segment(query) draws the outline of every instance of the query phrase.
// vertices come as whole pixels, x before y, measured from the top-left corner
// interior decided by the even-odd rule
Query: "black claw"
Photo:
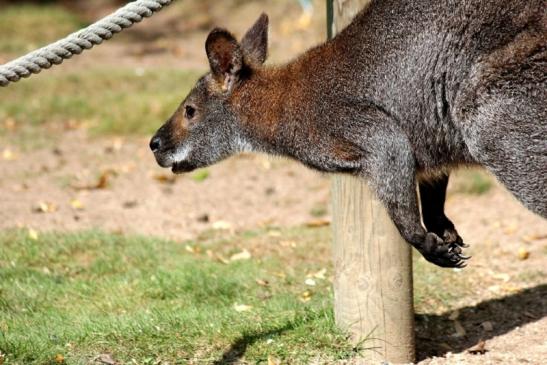
[[[461,239],[458,235],[457,239],[451,242],[444,240],[433,234],[428,234],[429,236],[424,243],[420,251],[427,260],[439,266],[449,268],[463,268],[467,266],[467,262],[472,256],[466,256],[462,254],[463,248],[468,247]]]

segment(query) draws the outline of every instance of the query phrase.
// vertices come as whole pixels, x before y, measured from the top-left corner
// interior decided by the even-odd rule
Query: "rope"
[[[52,66],[60,64],[66,59],[78,54],[113,37],[113,35],[152,15],[166,6],[170,5],[175,0],[137,0],[128,4],[93,24],[62,39],[3,65],[0,65],[0,86],[4,87],[13,82],[17,82],[22,78],[26,78]]]

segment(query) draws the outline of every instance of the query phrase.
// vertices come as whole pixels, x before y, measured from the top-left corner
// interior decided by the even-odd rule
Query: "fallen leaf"
[[[521,260],[525,260],[529,258],[530,254],[530,253],[526,248],[522,247],[518,249],[518,258]]]
[[[269,286],[269,282],[267,280],[257,279],[255,280],[258,285],[266,287],[267,286]]]
[[[315,277],[313,278],[324,280],[327,270],[328,269],[324,268],[314,273],[307,275],[313,277]]]
[[[461,323],[457,320],[455,320],[454,323],[454,327],[456,331],[455,337],[462,337],[466,335],[466,332],[464,328]]]
[[[268,357],[268,365],[280,365],[281,363],[282,362],[278,359],[270,355]]]
[[[273,237],[279,237],[281,236],[281,232],[274,230],[267,232],[268,236]]]
[[[154,176],[153,174],[153,179],[163,184],[173,184],[175,183],[177,179],[177,175],[171,174],[155,174]]]
[[[300,301],[305,303],[306,302],[310,301],[313,294],[310,290],[307,290],[300,294],[299,299]]]
[[[251,258],[251,253],[247,250],[246,249],[238,253],[232,255],[229,260],[232,261],[247,260]]]
[[[314,280],[315,279],[309,278],[305,280],[305,284],[309,286],[316,286],[316,281]]]
[[[80,200],[76,199],[72,199],[70,202],[71,207],[76,210],[82,210],[84,209],[84,205],[83,204]]]
[[[186,245],[185,248],[186,251],[190,253],[194,253],[192,254],[196,253],[196,251],[194,247],[190,245]]]
[[[7,161],[11,161],[16,159],[16,155],[15,154],[11,149],[7,148],[6,147],[3,151],[2,155],[3,159]]]
[[[252,309],[252,306],[248,305],[235,303],[234,305],[234,309],[238,312],[242,312],[249,311]]]
[[[330,225],[331,222],[329,220],[325,219],[317,219],[306,222],[305,226],[306,225],[307,227],[314,228],[321,227]]]
[[[522,240],[527,243],[532,243],[532,242],[540,240],[545,239],[547,238],[547,234],[542,234],[544,235],[538,234],[533,234],[529,235],[526,235],[522,237]]]
[[[481,323],[481,325],[485,331],[489,332],[493,331],[493,323],[490,321],[485,321]]]
[[[452,312],[451,313],[449,317],[449,319],[453,321],[457,320],[460,314],[461,313],[457,310],[456,310]]]
[[[484,340],[480,340],[476,345],[468,350],[469,353],[472,354],[476,355],[480,354],[480,355],[484,354],[488,351],[485,347],[486,343]]]
[[[38,213],[52,213],[56,211],[58,209],[56,204],[50,202],[46,202],[42,201],[43,202],[40,202],[35,206],[34,211]]]
[[[110,354],[99,354],[94,360],[94,362],[99,362],[103,364],[110,365],[116,365],[117,363],[112,357]]]
[[[230,263],[230,261],[220,254],[215,254],[216,259],[220,261],[222,263],[226,264]]]
[[[65,359],[63,355],[61,354],[57,354],[55,357],[55,362],[58,364],[63,364],[65,363]]]
[[[505,284],[501,286],[501,289],[503,292],[512,294],[520,292],[522,289],[521,287],[511,284]]]
[[[38,240],[39,236],[37,231],[31,228],[29,228],[28,231],[28,236],[30,239],[35,241]]]
[[[224,221],[217,221],[213,223],[212,228],[218,230],[230,230],[232,227],[231,223]]]
[[[74,189],[79,190],[101,190],[105,189],[109,186],[109,182],[111,177],[117,175],[116,171],[109,169],[111,170],[106,170],[102,172],[98,179],[96,183],[92,184],[85,185],[79,186],[73,186]]]
[[[510,281],[511,278],[509,274],[505,273],[496,273],[498,274],[493,274],[492,277],[496,279],[501,280],[504,282],[506,282]]]

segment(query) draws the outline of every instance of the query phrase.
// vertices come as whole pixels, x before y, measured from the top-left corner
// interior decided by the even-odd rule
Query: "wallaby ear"
[[[224,91],[231,89],[236,79],[237,73],[243,68],[243,56],[241,48],[237,41],[231,33],[223,29],[215,28],[208,36],[205,47],[212,73],[214,77],[222,86]]]
[[[267,57],[268,43],[268,27],[269,21],[268,16],[263,12],[255,23],[247,32],[243,38],[241,44],[244,54],[248,60],[259,65],[264,63]]]

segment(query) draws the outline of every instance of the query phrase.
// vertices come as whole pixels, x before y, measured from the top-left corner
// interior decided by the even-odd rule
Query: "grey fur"
[[[294,61],[279,69],[293,77],[275,80],[276,71],[263,72],[254,65],[244,65],[228,93],[210,91],[203,78],[181,107],[190,102],[198,105],[200,120],[183,140],[175,138],[172,120],[155,137],[170,141],[154,151],[159,163],[167,167],[165,156],[193,139],[200,149],[175,165],[178,172],[212,163],[239,151],[242,144],[263,152],[289,156],[319,171],[352,173],[369,180],[404,238],[421,252],[431,262],[444,267],[464,267],[465,258],[461,254],[464,244],[443,211],[444,193],[450,168],[460,165],[482,165],[495,175],[525,206],[543,217],[547,217],[547,5],[545,0],[373,0],[370,6],[359,14],[350,25],[332,40],[309,51]],[[262,124],[248,122],[257,118],[252,112],[275,116],[275,127],[272,134],[265,134]],[[421,200],[427,232],[421,224],[416,186],[420,182]],[[264,54],[260,42],[245,41],[257,50],[243,50],[243,54]],[[258,94],[272,99],[268,110]],[[283,88],[284,99],[279,100],[276,89]],[[419,176],[433,176],[429,182]],[[253,32],[267,38],[255,28]]]

